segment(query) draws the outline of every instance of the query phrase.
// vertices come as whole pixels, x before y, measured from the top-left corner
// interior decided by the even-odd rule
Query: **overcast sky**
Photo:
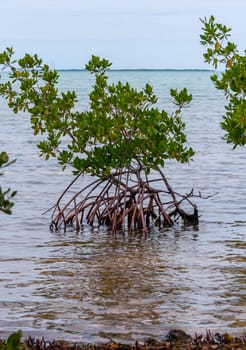
[[[201,25],[199,17],[214,15],[218,21],[232,28],[232,40],[239,44],[240,49],[246,49],[246,0],[0,0],[0,51],[7,46],[13,46],[18,56],[26,52],[37,53],[49,64],[54,68],[84,68],[85,64],[93,54],[109,59],[113,64],[112,68],[174,68],[179,69],[186,68],[211,68],[203,63],[202,50],[199,41],[199,37]]]

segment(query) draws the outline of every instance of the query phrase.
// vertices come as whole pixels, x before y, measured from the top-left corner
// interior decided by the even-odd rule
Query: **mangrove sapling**
[[[201,44],[207,47],[207,51],[203,55],[206,62],[212,64],[216,70],[218,66],[225,66],[225,70],[220,75],[214,74],[211,78],[214,83],[216,88],[223,91],[228,103],[225,107],[226,113],[221,124],[222,128],[226,131],[225,139],[228,143],[232,143],[234,147],[246,145],[246,55],[246,51],[241,55],[236,44],[229,41],[231,29],[224,25],[216,22],[214,16],[210,16],[210,18],[200,19],[203,25],[201,37]]]
[[[128,83],[109,83],[107,73],[112,63],[93,55],[86,68],[96,79],[89,97],[89,109],[79,112],[75,108],[77,97],[74,91],[60,92],[57,87],[58,72],[49,68],[37,55],[26,55],[18,60],[13,60],[13,49],[7,48],[0,56],[0,63],[10,70],[9,81],[0,85],[0,94],[8,100],[9,107],[16,113],[23,110],[29,113],[34,134],[43,134],[44,138],[38,145],[41,155],[46,158],[55,157],[64,170],[66,166],[72,167],[75,177],[57,201],[53,209],[51,228],[57,230],[74,224],[77,230],[85,223],[92,225],[108,225],[113,231],[127,227],[128,229],[139,228],[146,231],[150,225],[172,226],[178,215],[187,223],[198,224],[197,207],[189,200],[194,195],[192,190],[189,194],[183,195],[175,192],[170,185],[163,171],[166,160],[173,159],[186,164],[194,154],[192,148],[186,146],[185,125],[181,117],[182,110],[189,105],[192,98],[185,88],[179,92],[173,88],[170,92],[175,106],[173,114],[156,108],[157,98],[149,84],[139,91]],[[68,200],[63,200],[84,173],[93,177],[91,183],[79,190]],[[188,214],[181,206],[185,203],[191,207],[195,214]]]

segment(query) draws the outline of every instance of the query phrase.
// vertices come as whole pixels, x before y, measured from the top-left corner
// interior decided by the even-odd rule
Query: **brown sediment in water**
[[[43,338],[35,338],[29,337],[21,342],[19,346],[10,347],[11,350],[246,350],[246,336],[240,336],[238,337],[232,336],[227,333],[221,334],[216,332],[214,335],[208,330],[205,335],[196,335],[193,337],[181,330],[171,330],[167,335],[164,340],[148,339],[142,342],[137,341],[131,345],[119,343],[114,341],[111,341],[107,343],[95,344],[88,344],[66,341],[47,341]],[[7,349],[6,345],[7,340],[0,340],[0,349],[3,350]]]

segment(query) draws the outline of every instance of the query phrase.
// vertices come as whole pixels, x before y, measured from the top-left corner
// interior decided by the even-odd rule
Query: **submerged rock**
[[[167,340],[171,342],[179,342],[186,343],[192,341],[192,337],[188,334],[187,334],[182,330],[178,329],[174,329],[169,331],[166,337],[166,341]]]

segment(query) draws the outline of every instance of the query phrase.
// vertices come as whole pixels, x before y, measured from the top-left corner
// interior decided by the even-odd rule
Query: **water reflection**
[[[242,311],[245,306],[245,272],[242,265],[245,261],[237,250],[245,249],[245,244],[241,242],[211,240],[203,245],[200,232],[170,230],[157,234],[144,235],[137,233],[130,236],[112,235],[106,232],[93,232],[89,230],[79,235],[71,234],[64,236],[54,236],[52,242],[48,242],[49,257],[37,257],[33,270],[37,273],[24,283],[17,279],[16,283],[5,281],[5,288],[21,291],[22,303],[6,302],[1,308],[11,309],[11,313],[22,320],[18,324],[35,329],[61,331],[63,335],[85,339],[89,341],[114,337],[126,340],[149,336],[161,336],[172,327],[179,326],[189,331],[210,328],[219,329],[225,327],[240,329],[246,325],[245,316]],[[232,252],[226,256],[219,254],[227,249]],[[209,248],[212,243],[214,251]],[[20,260],[19,264],[26,264]]]
[[[246,323],[246,274],[245,265],[246,259],[245,255],[246,243],[245,241],[233,240],[229,240],[225,242],[228,253],[225,255],[221,265],[222,265],[219,269],[222,274],[228,278],[224,284],[224,288],[223,293],[221,296],[221,300],[218,301],[218,305],[222,306],[224,311],[219,316],[222,322],[227,322],[231,328],[236,328],[245,327]]]

